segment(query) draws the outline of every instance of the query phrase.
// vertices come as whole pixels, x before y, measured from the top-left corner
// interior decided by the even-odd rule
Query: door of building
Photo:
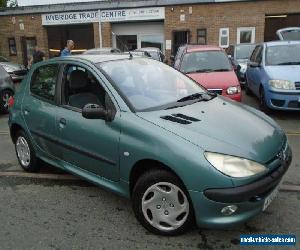
[[[37,44],[36,37],[21,37],[21,43],[23,59],[23,63],[26,67],[28,64],[28,60],[32,57],[34,50],[35,45]]]
[[[181,45],[188,44],[190,39],[190,31],[188,30],[184,30],[186,31],[173,31],[173,38],[172,55],[174,55],[175,56],[177,52],[178,49]]]

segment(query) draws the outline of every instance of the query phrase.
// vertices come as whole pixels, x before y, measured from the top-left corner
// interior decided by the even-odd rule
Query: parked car
[[[132,54],[130,55],[141,56],[151,58],[152,58],[150,54],[146,51],[132,51],[128,52],[123,52],[126,54],[130,54],[128,55]]]
[[[154,59],[161,62],[165,62],[165,57],[161,50],[159,48],[153,47],[143,47],[145,48],[136,49],[135,52],[146,52]]]
[[[290,40],[299,41],[300,39],[300,27],[289,27],[291,28],[286,28],[278,30],[276,33],[280,41],[281,40]]]
[[[88,55],[97,55],[102,54],[117,53],[121,53],[120,49],[116,48],[106,47],[102,47],[104,48],[98,48],[90,49],[84,52],[83,53],[83,54]]]
[[[15,91],[14,86],[14,85],[10,76],[2,66],[0,64],[0,112],[1,114],[6,113],[8,113],[8,107],[10,99],[14,94]]]
[[[174,65],[175,69],[176,69],[187,75],[193,79],[198,83],[210,91],[230,98],[236,101],[241,101],[241,87],[228,56],[226,54],[220,47],[203,45],[184,45],[178,49],[178,53],[176,56]]]
[[[12,79],[12,80],[16,82],[19,81],[23,80],[27,73],[27,70],[24,65],[18,64],[17,63],[9,62],[5,57],[1,56],[0,57],[0,66],[1,66],[8,72]]]
[[[270,42],[257,45],[251,57],[246,75],[246,80],[245,87],[246,93],[253,93],[260,99],[260,108],[267,113],[269,109],[286,110],[300,110],[300,41],[278,41],[276,42]]]
[[[256,46],[256,44],[237,44],[235,45],[230,45],[228,49],[226,51],[230,59],[234,62],[236,62],[232,64],[237,64],[240,66],[237,70],[236,72],[239,80],[241,84],[244,84],[245,80],[245,74],[247,69],[247,65],[251,55],[253,51]]]
[[[14,142],[19,163],[25,171],[36,172],[41,168],[40,160],[80,176],[98,185],[131,199],[135,215],[141,224],[151,232],[166,235],[172,235],[182,233],[192,227],[195,218],[198,227],[226,227],[242,223],[263,211],[275,197],[280,181],[290,164],[292,155],[285,133],[273,120],[259,111],[208,92],[194,81],[166,64],[148,58],[114,54],[94,56],[73,56],[45,61],[34,65],[20,90],[16,93],[14,105],[10,109],[9,125],[11,137]]]

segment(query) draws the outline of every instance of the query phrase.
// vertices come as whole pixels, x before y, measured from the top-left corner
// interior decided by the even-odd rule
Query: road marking
[[[0,135],[9,135],[9,133],[10,132],[0,131]]]
[[[291,136],[300,136],[300,132],[286,132],[286,135]]]

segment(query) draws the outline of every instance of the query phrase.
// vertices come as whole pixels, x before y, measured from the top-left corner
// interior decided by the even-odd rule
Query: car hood
[[[24,69],[24,65],[23,67],[22,65],[10,62],[1,62],[0,65],[5,66],[7,66],[13,69],[13,71],[22,70]]]
[[[266,71],[271,79],[278,80],[288,80],[294,82],[300,82],[300,73],[299,75],[300,69],[300,65],[285,65],[281,66],[266,66]]]
[[[140,112],[136,114],[142,118],[200,147],[205,151],[215,152],[237,156],[256,161],[261,163],[265,163],[273,159],[282,147],[286,137],[281,128],[270,118],[259,111],[252,108],[226,99],[222,97],[217,97],[207,102],[200,102],[177,108],[165,110],[148,112]],[[198,119],[200,121],[192,121],[188,124],[181,124],[175,121],[166,120],[161,117],[174,117],[174,114],[179,114]]]
[[[188,74],[188,76],[207,89],[226,89],[231,86],[235,86],[239,84],[236,75],[234,71],[229,71],[227,72],[221,72],[201,73],[196,73]]]

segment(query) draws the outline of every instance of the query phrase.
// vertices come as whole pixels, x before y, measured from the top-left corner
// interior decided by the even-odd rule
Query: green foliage
[[[0,0],[0,8],[7,7],[7,2],[9,1],[5,0]]]
[[[9,7],[16,7],[17,5],[16,0],[0,0],[0,8]]]

